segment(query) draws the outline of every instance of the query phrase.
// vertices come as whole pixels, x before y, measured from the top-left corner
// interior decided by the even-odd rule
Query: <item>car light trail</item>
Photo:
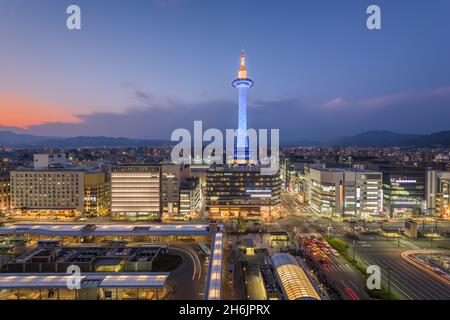
[[[412,264],[418,268],[428,273],[443,282],[450,286],[450,281],[449,277],[445,274],[441,272],[438,272],[435,268],[419,259],[415,257],[416,255],[421,254],[434,254],[441,253],[441,252],[433,250],[412,250],[410,251],[406,251],[402,253],[402,257],[408,262]]]

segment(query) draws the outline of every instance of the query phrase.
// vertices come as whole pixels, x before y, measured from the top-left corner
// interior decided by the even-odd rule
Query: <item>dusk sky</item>
[[[248,127],[261,128],[279,128],[283,141],[308,140],[325,140],[372,130],[390,130],[405,133],[429,133],[450,129],[450,0],[369,0],[273,0],[269,1],[259,0],[137,0],[131,1],[93,0],[83,1],[69,0],[0,0],[0,129],[42,135],[56,136],[101,135],[170,140],[170,133],[177,128],[192,128],[194,120],[203,120],[205,128],[235,128],[237,124],[237,91],[231,85],[239,67],[241,48],[246,50],[248,75],[256,84],[249,91]],[[382,30],[371,31],[366,28],[366,8],[371,4],[380,5],[382,12]],[[71,4],[80,5],[82,13],[82,29],[69,31],[66,27],[66,7]]]

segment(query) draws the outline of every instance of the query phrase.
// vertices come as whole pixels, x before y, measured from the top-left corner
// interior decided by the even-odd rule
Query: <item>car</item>
[[[333,255],[337,257],[338,255],[339,257],[339,253],[334,249],[332,249],[330,250]]]

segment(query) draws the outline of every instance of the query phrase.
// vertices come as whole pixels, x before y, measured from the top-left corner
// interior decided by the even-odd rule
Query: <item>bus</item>
[[[48,239],[42,239],[44,240],[39,240],[37,244],[38,247],[49,248],[54,248],[61,247],[62,245],[62,240]]]
[[[203,242],[199,242],[198,245],[199,251],[200,249],[200,254],[207,260],[209,260],[210,254],[210,250]]]
[[[107,244],[109,245],[107,246],[114,246],[123,247],[127,245],[128,244],[128,240],[120,239],[116,239],[114,240],[109,240]]]

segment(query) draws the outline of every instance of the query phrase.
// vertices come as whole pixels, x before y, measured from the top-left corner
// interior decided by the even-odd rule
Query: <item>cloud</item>
[[[347,106],[348,104],[343,98],[339,97],[329,101],[328,101],[324,103],[324,107],[329,108],[338,108]]]
[[[142,106],[143,107],[150,107],[155,106],[158,102],[156,95],[151,92],[147,90],[144,90],[135,84],[130,82],[124,82],[122,85],[125,90],[129,93],[133,102],[134,103]]]
[[[150,101],[153,97],[153,96],[143,91],[137,90],[135,93],[136,97],[139,99],[146,101]]]
[[[280,129],[280,137],[282,141],[317,140],[325,140],[359,133],[370,130],[389,130],[408,133],[428,133],[450,129],[448,121],[450,117],[450,89],[445,87],[435,89],[395,94],[381,97],[351,101],[341,97],[325,102],[318,99],[293,97],[268,100],[253,100],[249,102],[248,115],[248,128]],[[140,95],[134,88],[130,91],[137,101],[136,106],[123,113],[106,112],[75,115],[79,122],[66,122],[50,121],[46,123],[33,125],[26,130],[29,133],[48,136],[98,136],[127,137],[169,140],[173,129],[184,128],[192,131],[194,120],[203,120],[203,129],[216,128],[223,130],[237,127],[238,115],[237,100],[207,100],[196,103],[188,103],[169,98],[161,99],[144,90]],[[150,107],[144,102],[153,101]]]
[[[347,101],[340,97],[324,103],[324,107],[329,108],[343,108],[347,107],[352,108],[379,109],[377,108],[388,108],[406,103],[413,103],[419,101],[425,102],[426,100],[433,99],[450,99],[450,86],[447,86],[425,90],[402,92],[384,96],[371,98],[352,101]]]
[[[29,127],[29,131],[40,135],[53,135],[57,133],[64,136],[91,135],[103,135],[116,137],[120,136],[125,137],[162,139],[170,139],[172,131],[178,128],[186,128],[190,130],[195,120],[203,120],[205,128],[213,127],[223,129],[232,127],[237,116],[237,111],[233,103],[226,101],[209,101],[193,105],[185,104],[178,102],[174,102],[169,106],[163,106],[157,105],[145,108],[140,106],[129,110],[123,114],[106,112],[89,114],[78,115],[80,123],[72,123],[52,122],[31,126]]]

